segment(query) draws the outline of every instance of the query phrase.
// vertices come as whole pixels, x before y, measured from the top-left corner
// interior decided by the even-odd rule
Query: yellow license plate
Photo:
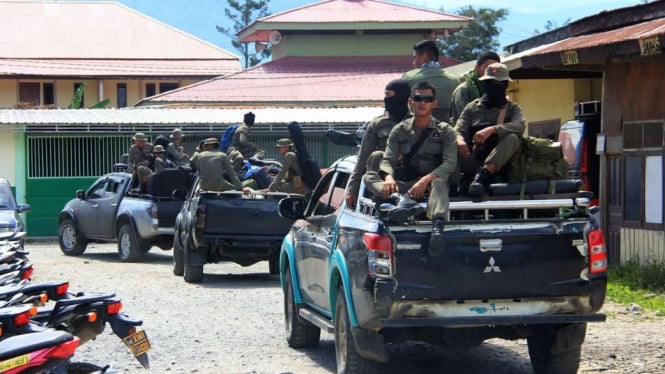
[[[26,365],[30,363],[30,357],[28,354],[24,355],[23,355],[12,358],[9,359],[4,361],[0,361],[0,372],[4,372],[4,371]]]
[[[147,352],[151,349],[151,346],[146,333],[143,329],[122,339],[135,357],[139,356]]]

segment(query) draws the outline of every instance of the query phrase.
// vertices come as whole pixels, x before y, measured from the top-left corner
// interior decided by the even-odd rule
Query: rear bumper
[[[604,322],[606,319],[606,315],[598,313],[590,314],[569,314],[547,315],[519,316],[485,316],[463,317],[427,318],[410,318],[388,319],[381,320],[383,327],[388,328],[437,327],[483,327],[506,326],[518,326],[552,324],[561,324],[595,322]]]

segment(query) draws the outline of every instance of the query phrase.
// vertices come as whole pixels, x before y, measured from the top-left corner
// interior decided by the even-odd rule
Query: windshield
[[[14,197],[9,184],[5,183],[0,183],[0,209],[6,210],[7,208],[12,210],[16,208]]]

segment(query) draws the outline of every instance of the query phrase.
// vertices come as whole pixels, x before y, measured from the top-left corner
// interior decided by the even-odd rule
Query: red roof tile
[[[249,106],[259,104],[267,105],[336,106],[382,105],[384,87],[390,80],[399,78],[412,67],[412,58],[405,56],[398,57],[286,57],[251,68],[235,74],[198,83],[146,99],[141,103],[149,105],[174,103],[213,104],[218,105]],[[441,59],[442,66],[450,66],[456,64],[455,60]]]
[[[78,77],[82,76],[105,77],[143,77],[147,76],[192,79],[207,79],[236,72],[240,69],[238,61],[234,59],[224,60],[101,60],[79,59],[8,59],[0,58],[0,76],[45,77]]]
[[[357,22],[416,22],[439,21],[452,21],[469,20],[466,17],[404,5],[375,0],[328,0],[292,9],[258,19],[257,22],[263,22],[267,23],[274,22],[322,23]]]

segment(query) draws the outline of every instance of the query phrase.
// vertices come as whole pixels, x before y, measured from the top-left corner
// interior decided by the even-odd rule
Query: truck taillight
[[[205,228],[206,212],[206,204],[201,204],[197,207],[196,211],[196,215],[195,228],[201,230]]]
[[[589,251],[589,270],[591,274],[596,274],[606,272],[608,264],[604,235],[601,229],[594,229],[588,235],[587,240]]]
[[[392,242],[389,237],[383,235],[371,233],[364,233],[363,240],[368,253],[368,271],[370,276],[388,278],[393,276],[393,251]]]
[[[153,219],[158,219],[158,209],[156,204],[154,203],[152,203],[148,209],[148,213],[151,217]]]

